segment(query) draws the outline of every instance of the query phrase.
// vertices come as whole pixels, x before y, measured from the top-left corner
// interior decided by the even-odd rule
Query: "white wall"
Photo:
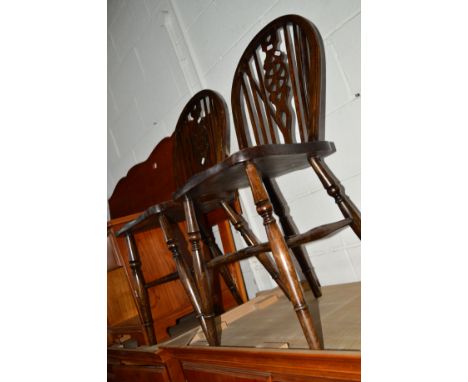
[[[145,159],[155,145],[174,130],[177,117],[186,101],[200,88],[211,88],[221,93],[229,106],[231,84],[234,71],[241,54],[251,39],[262,27],[275,18],[290,13],[302,15],[312,21],[318,28],[324,39],[327,64],[326,139],[336,142],[337,152],[326,161],[341,180],[348,195],[360,207],[360,99],[354,95],[360,92],[360,2],[355,0],[146,0],[108,0],[108,195],[110,195],[117,181],[135,164]],[[298,228],[303,230],[341,218],[341,214],[331,198],[325,192],[311,169],[281,177],[278,181]],[[331,238],[310,244],[306,247],[322,284],[326,285],[360,280],[360,243],[349,228]],[[254,258],[242,262],[249,294],[272,287],[274,283]],[[249,190],[240,193],[244,209],[253,229],[260,237],[265,238],[261,219],[255,214]],[[237,149],[234,130],[231,130],[231,152]],[[244,245],[236,234],[236,241],[240,247]]]

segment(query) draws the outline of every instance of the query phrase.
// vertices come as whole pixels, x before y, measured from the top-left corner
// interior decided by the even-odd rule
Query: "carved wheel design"
[[[275,33],[268,36],[262,44],[262,49],[266,55],[263,67],[265,72],[264,76],[265,86],[269,94],[269,99],[275,107],[276,113],[276,121],[286,141],[287,141],[290,135],[291,115],[289,101],[288,103],[290,88],[288,85],[288,71],[285,60],[286,58],[285,54],[279,50],[277,34]]]

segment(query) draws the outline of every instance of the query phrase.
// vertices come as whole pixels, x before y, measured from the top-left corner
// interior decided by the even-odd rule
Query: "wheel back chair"
[[[129,261],[137,294],[137,299],[147,336],[151,344],[156,343],[147,289],[175,280],[180,279],[199,319],[206,336],[210,336],[205,316],[202,314],[201,299],[193,277],[192,262],[179,245],[181,238],[173,228],[173,224],[184,220],[183,204],[172,201],[169,196],[191,176],[227,158],[227,119],[225,103],[219,95],[210,90],[202,90],[190,99],[181,113],[174,134],[174,145],[171,158],[159,158],[157,166],[154,170],[154,179],[161,175],[161,184],[165,189],[160,193],[164,196],[159,203],[148,208],[135,219],[122,227],[115,235],[125,237],[129,253]],[[138,232],[156,228],[162,228],[168,249],[172,252],[177,271],[147,283],[143,276],[141,260],[134,235]],[[211,226],[206,219],[200,219],[202,230],[202,238],[208,249],[208,260],[223,255],[215,240]],[[239,305],[244,302],[227,267],[223,265],[219,270],[226,285]],[[278,278],[278,274],[269,258],[265,255],[257,255],[270,271],[273,277]],[[218,207],[217,202],[203,203],[201,212],[210,211]],[[214,279],[210,279],[210,295],[214,295],[212,285]],[[226,199],[232,202],[236,195],[232,193]],[[217,150],[206,151],[207,146]],[[217,312],[221,310],[218,305]]]
[[[231,98],[235,128],[240,150],[217,164],[191,177],[174,195],[174,200],[181,200],[184,204],[189,239],[191,243],[196,283],[201,301],[202,314],[206,318],[209,334],[207,338],[210,345],[219,345],[214,318],[212,298],[209,285],[211,271],[217,267],[267,251],[271,251],[279,272],[279,282],[284,287],[296,313],[310,349],[323,349],[323,341],[315,327],[289,252],[291,248],[316,297],[320,295],[320,285],[307,261],[307,257],[301,245],[327,236],[349,226],[360,239],[360,212],[346,195],[338,180],[322,159],[336,151],[334,144],[324,140],[325,94],[325,57],[321,36],[314,25],[300,16],[289,15],[278,18],[267,25],[255,36],[242,55],[234,75]],[[200,240],[199,226],[201,210],[209,210],[205,205],[216,201],[223,206],[236,227],[240,229],[245,223],[228,204],[229,195],[244,187],[250,187],[257,211],[263,220],[268,242],[260,243],[247,231],[242,232],[251,245],[239,251],[204,262]],[[333,197],[345,219],[315,227],[301,234],[296,233],[293,221],[285,214],[286,209],[273,178],[308,167],[312,167],[329,195]],[[272,213],[277,214],[283,226],[284,235]]]

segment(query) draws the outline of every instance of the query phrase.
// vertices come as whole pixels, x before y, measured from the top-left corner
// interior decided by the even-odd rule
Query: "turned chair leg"
[[[350,226],[360,240],[361,238],[361,218],[359,209],[354,205],[350,199],[344,192],[343,188],[338,180],[322,159],[310,157],[309,159],[309,163],[316,173],[327,192],[330,196],[334,198],[344,217],[353,219]]]
[[[295,272],[294,265],[290,256],[287,245],[275,219],[272,215],[273,208],[261,179],[254,164],[250,162],[246,162],[246,172],[250,185],[258,214],[262,217],[269,242],[270,242],[272,253],[281,275],[281,279],[285,281],[288,292],[309,346],[312,349],[322,349],[321,341],[314,326],[311,314],[306,304],[301,285]]]
[[[127,234],[126,239],[129,255],[129,263],[133,277],[138,308],[142,317],[144,327],[149,344],[152,345],[157,343],[155,335],[149,299],[147,290],[145,286],[145,282],[141,267],[141,262],[133,234]]]
[[[186,196],[184,200],[184,208],[187,225],[187,231],[192,250],[193,264],[197,289],[201,300],[201,305],[202,315],[207,327],[206,338],[210,346],[219,346],[219,339],[216,326],[210,283],[202,252],[201,243],[201,237],[196,217],[192,200]]]
[[[270,198],[275,213],[278,217],[284,233],[287,236],[292,236],[298,233],[296,228],[289,215],[287,214],[285,202],[276,183],[270,179],[264,179],[263,182]],[[303,246],[297,246],[291,249],[296,258],[303,273],[315,297],[318,298],[322,296],[321,285],[313,267],[310,263],[307,252]]]
[[[252,231],[243,216],[237,213],[226,201],[222,201],[221,204],[227,215],[231,223],[234,227],[242,236],[247,245],[253,246],[261,243],[256,236]],[[283,292],[288,299],[290,299],[287,289],[284,284],[280,277],[279,273],[276,268],[266,253],[261,253],[256,256],[259,261],[264,267],[273,279]]]
[[[216,242],[214,236],[212,229],[207,227],[201,219],[199,219],[200,226],[202,234],[204,241],[208,247],[210,257],[213,258],[220,256],[223,256],[223,254]],[[239,292],[235,282],[230,272],[226,265],[222,265],[218,268],[226,285],[230,291],[236,302],[239,305],[243,304],[244,302]]]
[[[172,252],[179,278],[194,308],[196,315],[200,322],[203,331],[208,339],[208,326],[202,313],[201,304],[201,300],[196,288],[190,269],[185,259],[181,254],[174,238],[172,227],[166,216],[162,214],[159,217],[159,222],[164,234],[168,249]]]

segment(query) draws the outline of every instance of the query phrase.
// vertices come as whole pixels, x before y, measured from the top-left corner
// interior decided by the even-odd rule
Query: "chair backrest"
[[[228,130],[226,107],[224,100],[215,92],[211,90],[205,89],[194,95],[185,106],[178,120],[174,134],[173,162],[174,166],[174,175],[177,188],[181,187],[191,176],[208,168],[225,159],[229,153]]]
[[[316,27],[305,18],[295,15],[287,15],[274,20],[264,27],[252,40],[244,52],[235,71],[231,95],[232,109],[239,149],[264,144],[307,142],[323,139],[325,100],[325,59],[322,39]]]

